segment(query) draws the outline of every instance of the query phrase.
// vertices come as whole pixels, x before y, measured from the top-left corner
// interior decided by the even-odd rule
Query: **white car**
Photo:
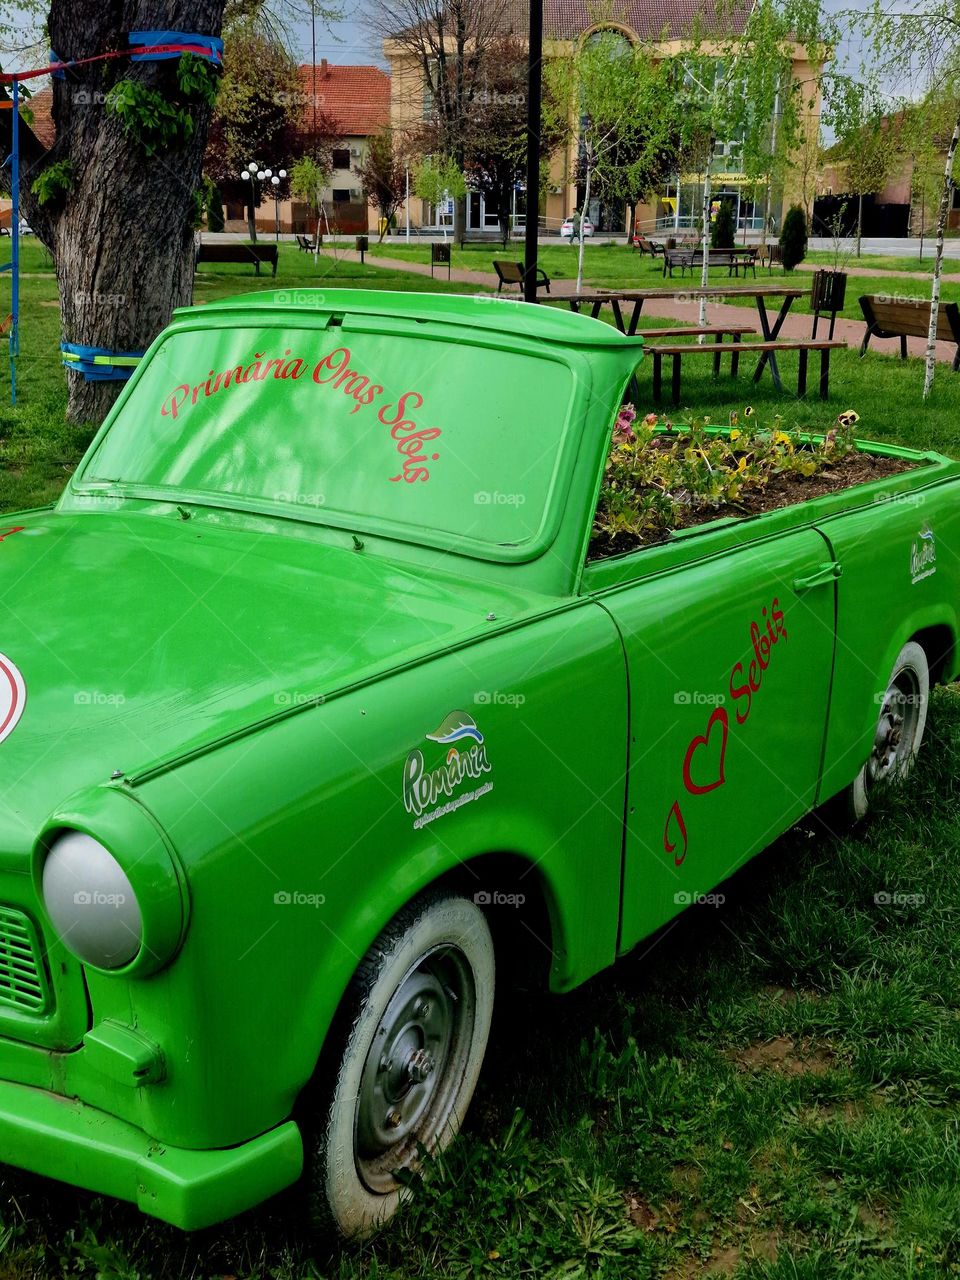
[[[560,229],[560,233],[561,237],[573,238],[574,234],[574,221],[572,217],[568,217],[563,222]],[[582,235],[585,237],[592,236],[594,230],[593,225],[589,218],[582,219]]]

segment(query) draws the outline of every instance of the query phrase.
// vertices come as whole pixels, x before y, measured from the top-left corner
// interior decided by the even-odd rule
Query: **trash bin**
[[[367,235],[356,235],[356,250],[359,252],[362,264],[364,261],[364,255],[369,247],[369,239]]]

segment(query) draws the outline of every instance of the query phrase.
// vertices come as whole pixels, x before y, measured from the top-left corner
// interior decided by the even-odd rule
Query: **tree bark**
[[[703,258],[701,274],[701,287],[705,290],[709,283],[709,258],[711,183],[711,166],[715,139],[711,138],[709,150],[705,164],[702,215],[702,244]],[[705,326],[707,321],[707,300],[705,295],[700,298],[698,323],[700,327]],[[698,342],[703,343],[705,339],[701,336]]]
[[[21,121],[21,196],[24,215],[54,258],[59,288],[62,336],[69,341],[122,353],[145,349],[170,319],[173,309],[193,301],[195,192],[198,187],[210,110],[205,106],[193,105],[194,134],[150,156],[104,108],[105,95],[116,82],[127,77],[169,97],[176,91],[176,61],[136,63],[122,58],[76,68],[53,82],[54,146],[47,153]],[[225,0],[133,0],[104,4],[88,0],[53,0],[49,21],[50,43],[61,59],[78,59],[125,47],[131,30],[168,30],[219,35]],[[68,422],[101,422],[122,387],[122,382],[87,382],[81,374],[68,370]],[[72,166],[72,186],[59,207],[39,205],[30,187],[44,167],[64,160]]]
[[[583,205],[581,210],[579,228],[578,267],[576,287],[576,293],[582,292],[583,280],[584,248],[585,240],[584,225],[590,200],[592,166],[588,159],[585,176],[585,191]]]
[[[932,389],[936,365],[936,346],[945,230],[953,188],[953,166],[960,135],[960,116],[955,123],[945,162],[943,184],[937,221],[937,241],[931,291],[930,319],[927,338],[923,399],[928,398]]]
[[[862,223],[863,196],[861,192],[858,196],[857,235],[856,240],[856,256],[859,260],[861,256]]]

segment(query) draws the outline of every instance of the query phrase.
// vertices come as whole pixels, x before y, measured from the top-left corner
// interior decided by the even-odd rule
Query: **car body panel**
[[[35,927],[40,956],[26,996],[51,983],[46,1012],[4,1008],[0,964],[0,1158],[140,1203],[145,1211],[190,1228],[239,1210],[297,1177],[301,1158],[294,1106],[310,1080],[352,975],[385,924],[427,885],[453,882],[507,928],[524,932],[559,992],[581,983],[673,917],[812,806],[851,782],[869,750],[878,693],[905,638],[936,636],[946,677],[957,672],[958,463],[877,445],[914,461],[913,471],[745,520],[722,520],[669,537],[663,544],[591,565],[586,554],[614,418],[642,349],[607,324],[521,302],[324,290],[256,295],[179,313],[130,380],[56,508],[8,516],[0,548],[0,744],[12,776],[0,807],[0,909],[15,909]],[[145,920],[142,951],[114,973],[79,964],[53,930],[42,905],[41,870],[50,844],[67,828],[103,842],[130,880]]]

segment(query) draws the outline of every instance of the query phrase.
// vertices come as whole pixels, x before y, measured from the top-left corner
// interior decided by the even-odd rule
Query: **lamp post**
[[[539,141],[541,125],[543,23],[543,0],[531,0],[529,11],[528,62],[527,141],[524,276],[523,294],[526,301],[537,303],[537,272],[539,220],[540,154]]]
[[[249,161],[239,176],[243,182],[249,180],[251,186],[250,209],[248,224],[251,240],[256,243],[256,209],[258,204],[257,179],[263,180],[264,175],[256,161]]]
[[[288,172],[282,168],[275,174],[270,174],[269,169],[267,172],[270,176],[270,181],[273,187],[273,191],[275,203],[275,212],[276,242],[279,243],[280,228],[279,195],[279,187],[281,180],[286,178]]]

